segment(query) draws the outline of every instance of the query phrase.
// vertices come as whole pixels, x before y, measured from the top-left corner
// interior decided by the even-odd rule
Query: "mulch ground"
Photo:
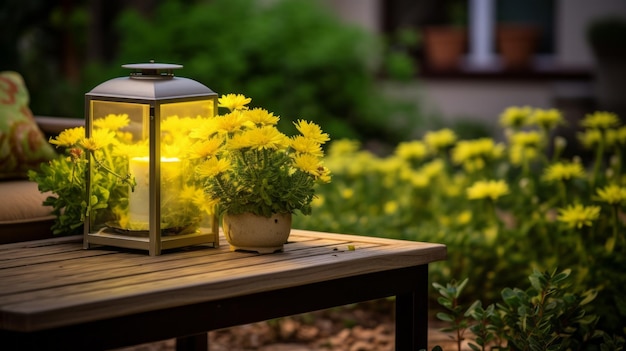
[[[395,303],[390,299],[383,299],[288,317],[209,332],[210,351],[378,351],[394,351],[395,327],[393,312]],[[446,333],[439,331],[442,325],[439,321],[431,321],[429,332],[429,351],[436,345],[440,345],[446,351],[457,351],[457,346]],[[175,340],[167,340],[160,342],[140,345],[116,350],[118,351],[175,351]],[[471,350],[465,343],[461,350]]]

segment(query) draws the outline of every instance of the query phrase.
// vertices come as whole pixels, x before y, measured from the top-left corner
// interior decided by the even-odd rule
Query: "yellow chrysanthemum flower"
[[[504,180],[490,180],[488,181],[477,181],[471,186],[467,189],[467,195],[468,199],[482,199],[489,198],[495,201],[500,197],[505,195],[509,193],[509,188],[507,184]]]
[[[252,123],[256,126],[275,125],[279,122],[279,117],[274,115],[273,113],[261,108],[254,108],[254,109],[243,111],[244,118]]]
[[[436,159],[434,160],[429,162],[423,165],[420,169],[421,172],[425,175],[431,179],[440,174],[444,171],[445,167],[445,162],[441,159]]]
[[[584,147],[588,149],[592,149],[593,148],[601,143],[603,139],[602,132],[598,129],[588,129],[583,132],[577,134],[579,140]]]
[[[93,134],[90,138],[82,140],[81,145],[86,149],[91,151],[95,151],[116,143],[115,132],[111,131],[107,129],[97,129],[93,131]]]
[[[547,182],[571,180],[575,178],[585,178],[585,172],[583,167],[580,163],[574,162],[575,163],[563,162],[558,162],[548,166],[543,172],[542,179]]]
[[[562,114],[559,110],[555,109],[549,109],[545,110],[541,109],[536,109],[530,117],[530,121],[535,124],[545,129],[551,129],[561,124],[563,124],[564,120]]]
[[[313,155],[309,154],[301,154],[294,156],[294,164],[296,167],[304,172],[317,176],[319,174],[318,169],[320,166],[319,162],[320,162],[319,158]]]
[[[539,157],[540,153],[536,147],[528,147],[517,145],[512,145],[509,150],[509,158],[512,164],[518,166],[535,159]]]
[[[427,148],[424,142],[420,141],[411,141],[409,142],[403,142],[399,143],[395,150],[395,154],[403,159],[408,160],[420,160],[424,159],[427,155]]]
[[[340,157],[353,154],[357,152],[360,148],[360,142],[355,140],[345,139],[341,139],[339,140],[335,140],[329,145],[328,154],[331,157]]]
[[[259,150],[268,149],[277,150],[289,144],[288,137],[287,137],[272,126],[265,126],[258,128],[254,128],[246,131],[241,135],[242,139],[242,143],[248,147]]]
[[[200,121],[198,121],[198,124],[192,128],[189,134],[189,137],[202,140],[207,139],[217,133],[218,121],[220,120],[220,116],[216,118],[203,119]]]
[[[222,95],[218,100],[218,106],[228,108],[230,111],[246,109],[249,107],[245,106],[251,102],[251,98],[248,98],[241,94],[228,94],[226,95]]]
[[[222,139],[218,138],[210,138],[210,139],[198,142],[197,142],[191,146],[191,149],[189,154],[191,159],[204,158],[212,157],[216,155],[220,149],[220,147],[222,144]]]
[[[620,125],[620,121],[617,115],[614,113],[603,111],[597,111],[592,114],[587,114],[581,122],[581,126],[586,128],[597,129],[607,129],[619,126]]]
[[[474,158],[491,159],[496,159],[502,156],[505,146],[499,143],[496,144],[492,138],[481,138],[480,139],[459,141],[452,151],[452,161],[457,164],[461,164]]]
[[[314,123],[303,120],[298,120],[294,124],[299,132],[305,137],[316,141],[321,144],[323,144],[331,139],[328,134],[323,132],[319,125]]]
[[[116,144],[112,152],[112,155],[117,156],[121,156],[130,158],[143,156],[149,154],[149,148],[147,143],[139,143],[137,144]]]
[[[76,145],[85,138],[85,131],[84,127],[74,127],[76,128],[71,128],[63,131],[55,138],[51,138],[49,141],[51,144],[64,147],[71,147]]]
[[[399,207],[398,203],[396,201],[390,200],[392,201],[386,201],[383,207],[383,212],[388,215],[389,215],[393,214],[397,212]]]
[[[323,157],[323,152],[321,146],[318,142],[313,139],[307,138],[298,134],[290,139],[290,145],[296,152],[301,153],[306,153],[311,154],[318,157]]]
[[[599,201],[605,202],[612,205],[618,205],[621,203],[626,202],[626,187],[621,187],[615,184],[613,184],[597,189],[597,197]]]
[[[222,159],[218,159],[214,157],[205,161],[196,167],[196,172],[199,176],[204,177],[213,177],[230,169],[231,166],[228,160]]]
[[[599,218],[600,210],[600,206],[584,206],[580,204],[574,204],[576,205],[571,205],[566,208],[558,208],[558,214],[557,219],[562,222],[566,223],[570,228],[576,228],[580,229],[584,226],[592,226],[592,222]]]
[[[120,129],[129,125],[130,121],[128,114],[110,114],[102,118],[94,119],[93,123],[95,127],[104,129],[108,129],[112,131],[116,131]]]
[[[512,145],[515,145],[527,147],[539,147],[543,140],[543,136],[540,132],[532,130],[534,131],[522,131],[511,134],[509,138]]]
[[[240,129],[244,126],[245,120],[240,112],[236,111],[222,116],[215,117],[215,129],[218,133],[223,134],[227,134],[232,133]]]
[[[532,112],[532,108],[528,106],[519,107],[513,106],[509,107],[502,112],[500,116],[500,124],[505,127],[515,128],[519,128],[523,126],[528,123],[529,118]]]
[[[351,199],[354,195],[354,190],[350,188],[345,188],[341,190],[340,194],[342,198],[347,199]]]
[[[611,146],[622,145],[626,144],[626,127],[620,127],[622,128],[614,129],[609,129],[605,130],[605,135],[606,145],[610,147]]]
[[[438,131],[427,132],[424,137],[424,141],[428,147],[429,147],[434,151],[439,151],[451,146],[456,142],[457,138],[456,134],[450,129],[446,128]]]

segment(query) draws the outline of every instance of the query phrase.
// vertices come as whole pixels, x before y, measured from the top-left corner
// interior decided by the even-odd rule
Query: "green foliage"
[[[547,116],[556,113],[529,109],[527,119],[516,129],[508,125],[503,133],[507,140],[500,142],[489,138],[457,139],[441,144],[449,130],[430,131],[420,139],[399,144],[391,155],[379,156],[361,149],[359,142],[343,140],[330,143],[325,163],[333,172],[333,182],[318,189],[311,217],[294,217],[294,227],[307,229],[443,243],[448,247],[448,260],[430,265],[430,276],[435,281],[448,281],[455,277],[468,277],[473,284],[466,285],[460,303],[468,303],[479,298],[489,304],[500,298],[498,292],[508,286],[515,286],[536,269],[541,271],[554,267],[572,267],[572,285],[579,290],[597,289],[598,295],[590,309],[600,317],[599,328],[617,335],[625,335],[626,316],[622,287],[626,285],[623,269],[626,265],[626,236],[624,211],[626,204],[626,179],[623,165],[623,151],[626,144],[626,127],[620,126],[617,119],[603,113],[589,114],[578,136],[581,147],[590,151],[591,158],[584,160],[567,152],[565,140],[550,137],[554,126],[540,125],[537,116]],[[575,139],[567,147],[577,148]],[[611,121],[608,125],[596,121]]]
[[[54,235],[65,234],[77,234],[82,233],[82,225],[85,215],[87,206],[86,199],[86,183],[85,185],[86,160],[73,160],[68,156],[63,156],[46,163],[42,164],[38,171],[31,170],[28,175],[30,180],[38,183],[39,190],[43,192],[52,192],[55,196],[50,196],[45,200],[43,204],[52,207],[52,212],[57,218],[51,228]]]
[[[343,23],[317,2],[298,0],[283,0],[266,3],[250,0],[218,0],[191,4],[171,0],[159,3],[154,14],[148,17],[131,10],[124,11],[116,23],[121,39],[115,60],[118,64],[144,62],[153,59],[159,62],[181,63],[184,67],[178,74],[201,82],[220,94],[236,92],[253,97],[258,104],[280,115],[311,120],[321,125],[335,137],[348,137],[362,140],[378,139],[391,144],[410,135],[414,123],[418,122],[413,103],[396,101],[382,95],[376,84],[377,63],[382,55],[382,45],[378,37]],[[92,65],[85,70],[87,86],[129,73],[123,70],[102,65]],[[295,132],[290,119],[282,118],[280,128],[288,134]],[[387,122],[389,114],[399,116],[405,123],[401,125]],[[408,63],[404,58],[391,58],[405,70]]]
[[[439,319],[452,325],[444,330],[458,330],[460,326],[470,329],[475,337],[475,343],[468,344],[474,350],[485,350],[489,347],[505,350],[593,350],[599,345],[600,349],[622,350],[624,343],[624,338],[612,336],[596,328],[598,316],[587,313],[586,306],[596,298],[596,291],[589,291],[579,294],[571,292],[571,286],[567,281],[571,273],[568,269],[558,273],[555,269],[551,272],[533,272],[529,277],[531,287],[525,290],[517,288],[506,288],[502,290],[501,301],[484,309],[480,300],[475,301],[462,316],[463,306],[456,305],[454,309],[454,318],[446,314],[438,314]],[[440,293],[439,303],[449,311],[452,299],[458,302],[458,296],[468,279],[459,284],[451,282],[445,290],[438,282],[432,284]],[[451,291],[457,292],[452,297]]]
[[[310,203],[314,195],[314,178],[300,170],[293,170],[290,156],[282,152],[276,152],[266,149],[261,150],[248,149],[237,152],[231,172],[220,174],[215,177],[207,178],[205,186],[210,197],[220,200],[220,211],[232,214],[239,214],[248,212],[269,217],[274,213],[292,213],[298,210],[303,214],[308,215],[311,211]]]

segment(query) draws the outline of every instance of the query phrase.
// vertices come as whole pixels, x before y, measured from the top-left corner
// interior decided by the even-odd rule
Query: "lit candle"
[[[134,230],[149,230],[149,203],[150,199],[149,170],[149,157],[134,157],[130,159],[129,166],[131,175],[135,178],[136,184],[134,190],[129,193],[129,229]],[[171,198],[178,195],[182,186],[181,167],[181,161],[177,158],[167,158],[163,157],[161,160],[161,204],[167,204]]]

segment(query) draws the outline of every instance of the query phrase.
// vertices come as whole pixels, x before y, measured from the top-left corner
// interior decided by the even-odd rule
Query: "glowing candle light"
[[[149,230],[149,203],[150,199],[149,170],[149,157],[144,157],[134,157],[130,159],[129,165],[130,173],[134,176],[136,183],[134,190],[129,195],[129,229],[136,230]],[[182,186],[181,167],[181,162],[179,158],[171,158],[161,157],[161,205],[166,204],[171,202],[172,198],[179,194]]]

